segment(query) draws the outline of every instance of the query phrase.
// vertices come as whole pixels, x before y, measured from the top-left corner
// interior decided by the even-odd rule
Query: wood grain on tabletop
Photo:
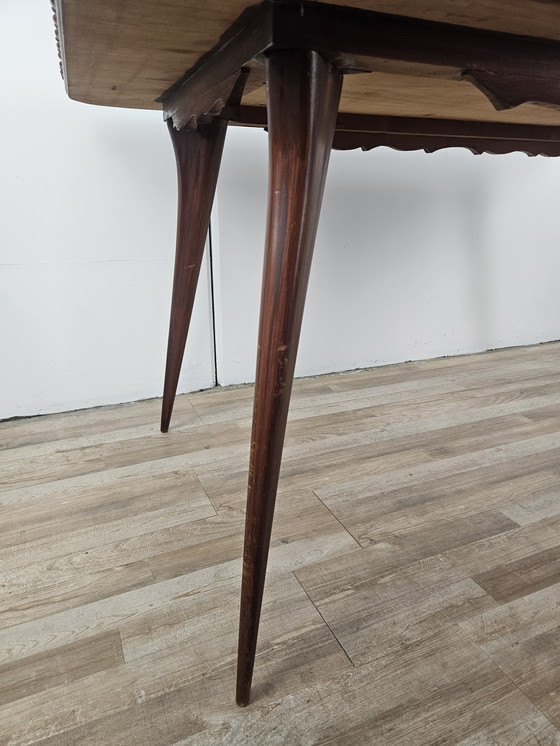
[[[98,0],[95,4],[76,0],[56,0],[59,31],[62,37],[67,89],[71,98],[89,103],[120,107],[162,109],[155,100],[189,70],[201,56],[217,44],[220,37],[247,7],[259,4],[248,0],[205,0],[168,0],[156,4],[149,0]],[[507,111],[496,111],[484,95],[468,82],[443,80],[404,74],[386,74],[382,65],[376,73],[345,76],[340,111],[415,117],[439,117],[470,120],[560,125],[560,113],[553,108],[526,104]],[[468,2],[453,0],[438,0],[428,3],[417,0],[327,0],[332,4],[510,33],[560,40],[560,7],[555,0],[472,0]],[[245,104],[265,104],[265,92],[262,87],[244,97]]]
[[[296,380],[274,526],[251,705],[242,711],[233,704],[243,523],[252,387],[233,387],[177,397],[176,429],[166,436],[158,432],[158,402],[144,402],[1,423],[0,514],[4,531],[0,538],[0,744],[98,745],[241,744],[460,744],[464,746],[560,744],[560,343]]]

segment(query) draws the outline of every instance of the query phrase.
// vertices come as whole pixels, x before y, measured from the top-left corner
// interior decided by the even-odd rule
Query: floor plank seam
[[[197,474],[195,469],[193,469],[193,473],[204,494],[208,500],[211,506],[214,511],[214,515],[217,516],[219,512],[214,502]],[[202,520],[201,518],[197,520]]]
[[[523,687],[519,685],[515,681],[499,663],[495,660],[493,656],[483,649],[473,638],[468,629],[461,627],[466,634],[482,653],[489,659],[491,663],[499,669],[503,674],[513,685],[542,715],[550,724],[560,736],[560,729],[554,722],[523,689]]]
[[[353,539],[359,549],[363,549],[364,548],[356,537],[352,533],[340,520],[333,512],[329,507],[317,494],[315,490],[312,490],[312,492],[319,501],[335,519],[349,536]]]
[[[322,614],[309,595],[297,576],[296,571],[292,571],[292,574],[319,615],[332,636],[339,646],[341,650],[353,668],[357,668],[357,667],[348,654],[338,638],[337,637],[331,627]]]

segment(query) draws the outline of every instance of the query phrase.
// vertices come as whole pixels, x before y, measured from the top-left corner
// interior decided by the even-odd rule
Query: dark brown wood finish
[[[359,148],[367,150],[381,145],[401,150],[425,149],[426,153],[449,147],[464,147],[475,153],[488,153],[503,154],[513,152],[522,152],[533,155],[560,156],[560,127],[504,123],[498,123],[422,118],[341,113],[337,118],[333,147],[341,150]],[[232,125],[267,127],[267,112],[264,106],[241,106],[226,110]]]
[[[432,153],[444,149],[455,147],[466,148],[474,154],[486,153],[499,155],[517,152],[521,152],[531,156],[541,155],[548,156],[560,156],[560,141],[553,142],[525,140],[502,140],[497,138],[449,137],[438,135],[415,135],[392,133],[377,133],[345,132],[336,132],[333,142],[333,148],[339,150],[347,150],[360,148],[364,150],[369,150],[377,147],[384,146],[403,151],[423,150],[427,153]]]
[[[466,76],[472,80],[482,79],[486,94],[497,108],[504,109],[528,101],[556,105],[560,103],[557,81],[560,73],[560,43],[552,40],[527,37],[356,9],[351,7],[330,5],[314,2],[280,3],[274,10],[273,44],[280,48],[288,46],[318,49],[344,70],[374,72],[380,69],[416,75],[460,79]],[[399,63],[410,63],[418,68],[404,66]]]
[[[481,139],[524,140],[560,142],[560,126],[534,125],[526,124],[489,122],[449,119],[359,114],[339,112],[336,124],[336,132],[352,132],[418,135],[437,135],[447,137],[472,137]],[[267,127],[267,111],[265,106],[249,106],[228,107],[226,114],[232,125]]]
[[[315,2],[273,2],[266,0],[259,5],[248,8],[214,48],[210,51],[170,89],[157,100],[163,103],[165,117],[173,119],[176,126],[192,126],[211,109],[215,114],[223,109],[238,70],[245,66],[258,65],[250,87],[259,85],[258,59],[274,49],[315,49],[342,71],[367,73],[379,71],[470,81],[483,92],[497,109],[507,109],[525,102],[560,105],[560,95],[557,84],[560,74],[560,42],[392,15]]]
[[[228,121],[217,118],[207,124],[200,124],[196,130],[184,129],[180,131],[175,129],[170,118],[168,125],[176,157],[178,178],[178,218],[176,252],[168,345],[161,422],[161,432],[168,432],[190,322],[216,185]]]
[[[292,383],[312,255],[340,95],[342,78],[339,72],[315,51],[290,50],[274,52],[267,60],[269,131],[269,199],[252,435],[244,551],[237,686],[237,703],[245,706],[249,699],[275,501]]]
[[[245,91],[262,86],[265,78],[262,59],[258,56],[270,46],[272,35],[272,17],[267,2],[260,5],[247,8],[224,34],[217,45],[200,59],[197,64],[169,89],[156,100],[163,103],[165,120],[172,119],[178,129],[185,127],[196,128],[200,118],[209,114],[213,116],[219,115],[230,99],[241,70],[252,73],[252,79],[244,83]]]

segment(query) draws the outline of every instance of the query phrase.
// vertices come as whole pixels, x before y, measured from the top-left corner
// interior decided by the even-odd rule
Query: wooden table
[[[303,309],[330,150],[385,145],[405,150],[464,146],[476,152],[560,155],[560,86],[560,4],[538,0],[365,0],[313,2],[269,0],[256,4],[241,0],[54,0],[63,78],[70,98],[94,104],[138,108],[163,108],[176,155],[179,184],[178,234],[161,428],[168,431],[190,320],[227,125],[269,126],[269,197],[245,536],[238,660],[237,703],[248,704],[277,486]]]

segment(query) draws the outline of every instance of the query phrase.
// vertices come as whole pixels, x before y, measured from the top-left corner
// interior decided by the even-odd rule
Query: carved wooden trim
[[[333,148],[343,150],[360,148],[367,150],[384,145],[399,150],[423,150],[431,152],[450,147],[463,147],[476,154],[486,153],[503,154],[522,151],[528,155],[560,156],[560,127],[519,124],[389,116],[350,114],[340,113],[337,119]],[[267,113],[265,107],[240,106],[226,111],[227,118],[234,124],[267,127]]]
[[[497,110],[503,110],[513,108],[524,103],[546,103],[551,106],[560,107],[560,87],[558,83],[558,79],[537,77],[529,75],[499,75],[493,72],[485,71],[469,71],[463,71],[462,78],[474,84],[491,102]]]
[[[560,105],[560,95],[557,82],[560,78],[560,42],[391,15],[315,2],[265,2],[246,9],[215,46],[171,88],[158,99],[164,104],[164,117],[173,119],[174,127],[195,126],[199,117],[210,114],[218,115],[223,108],[240,69],[250,69],[248,91],[263,83],[262,58],[275,49],[314,49],[343,72],[373,72],[381,66],[385,72],[402,71],[403,63],[407,65],[407,74],[429,75],[456,80],[467,79],[479,87],[497,108],[510,108],[525,102]]]
[[[503,140],[495,138],[470,138],[398,134],[346,132],[336,132],[332,148],[340,150],[358,149],[369,150],[380,146],[384,146],[403,151],[423,150],[427,153],[432,153],[444,149],[455,147],[466,148],[474,154],[480,154],[484,153],[501,155],[516,152],[522,152],[529,156],[543,155],[548,156],[560,156],[560,142],[509,140]]]
[[[58,20],[62,18],[62,12],[60,0],[51,0],[51,7],[53,14],[53,19],[55,30],[55,36],[58,54],[60,73],[63,80],[65,80],[64,59],[65,60],[63,38],[63,24]]]
[[[258,55],[269,46],[272,34],[269,2],[247,8],[223,35],[217,45],[200,59],[197,64],[169,89],[156,100],[163,103],[165,121],[172,118],[175,129],[180,129],[184,127],[196,128],[199,118],[207,116],[220,114],[232,92],[241,69],[253,74],[246,80],[245,89],[248,93],[254,87],[259,87],[264,84],[264,59]],[[251,86],[251,77],[256,83]]]

